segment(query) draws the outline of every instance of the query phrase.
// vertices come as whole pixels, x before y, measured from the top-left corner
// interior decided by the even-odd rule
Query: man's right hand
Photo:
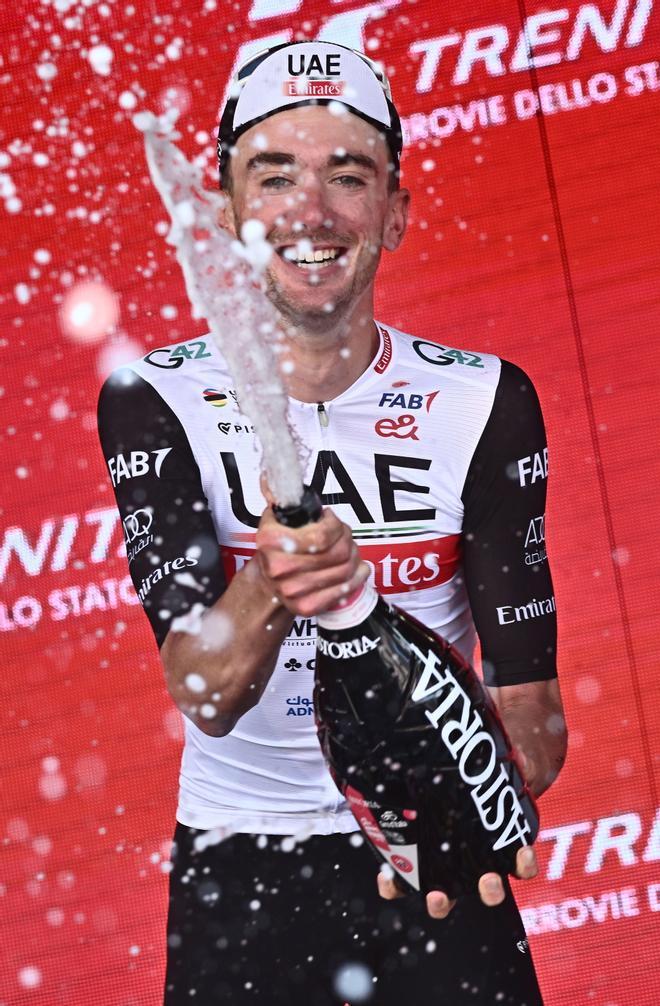
[[[257,557],[264,578],[272,590],[274,596],[294,615],[309,617],[329,609],[366,581],[370,572],[368,565],[361,560],[349,527],[338,519],[330,508],[325,508],[319,520],[299,528],[290,528],[278,523],[269,505],[262,515],[256,535]]]

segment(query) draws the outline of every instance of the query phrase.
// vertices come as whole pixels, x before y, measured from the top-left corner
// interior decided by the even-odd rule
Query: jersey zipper
[[[320,426],[326,429],[329,425],[329,418],[328,413],[323,402],[317,402],[317,414]]]

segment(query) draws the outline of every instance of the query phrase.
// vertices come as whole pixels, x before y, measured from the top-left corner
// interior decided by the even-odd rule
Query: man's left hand
[[[505,900],[505,891],[502,877],[495,873],[486,873],[480,878],[478,884],[478,892],[483,903],[491,908],[500,904]],[[445,918],[456,904],[456,899],[452,900],[443,891],[430,891],[426,897],[427,910],[430,917],[440,919]],[[516,876],[520,879],[531,879],[538,874],[538,866],[534,850],[530,845],[518,850],[516,861]],[[387,901],[404,896],[404,892],[398,887],[394,878],[391,879],[383,873],[379,873],[377,879],[379,895]]]

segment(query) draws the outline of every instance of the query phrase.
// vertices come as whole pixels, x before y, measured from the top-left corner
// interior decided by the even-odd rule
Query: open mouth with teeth
[[[346,262],[345,256],[347,251],[346,247],[335,247],[313,248],[301,250],[294,244],[277,248],[280,257],[303,270],[312,271],[326,268],[335,262],[342,265]]]

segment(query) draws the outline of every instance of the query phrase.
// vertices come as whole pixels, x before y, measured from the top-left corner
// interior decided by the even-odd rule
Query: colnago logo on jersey
[[[442,665],[433,651],[423,653],[414,644],[412,648],[421,666],[421,672],[412,695],[412,702],[427,702],[432,697],[438,701],[438,705],[424,713],[435,729],[439,729],[442,741],[457,766],[461,778],[466,785],[484,828],[493,834],[491,846],[495,852],[514,843],[527,844],[531,829],[515,789],[510,783],[507,768],[498,761],[495,741],[484,727],[483,719],[449,668]]]

